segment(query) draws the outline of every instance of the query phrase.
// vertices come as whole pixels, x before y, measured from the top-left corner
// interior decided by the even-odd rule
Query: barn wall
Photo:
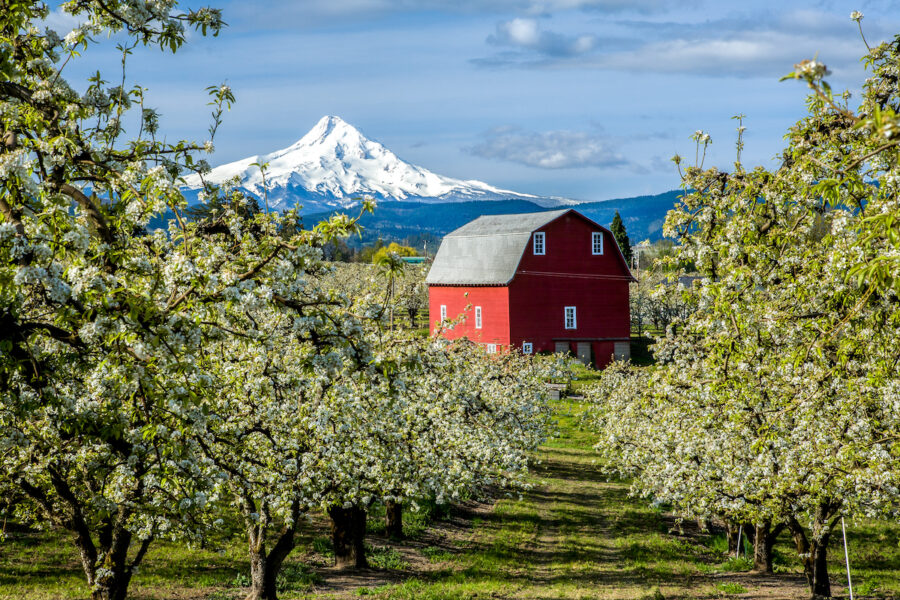
[[[507,346],[510,342],[509,299],[508,288],[501,286],[435,286],[429,286],[429,318],[432,334],[436,331],[440,317],[440,305],[447,305],[447,320],[453,320],[463,314],[466,320],[455,326],[453,330],[445,330],[444,336],[451,340],[465,336],[480,343],[492,343]],[[482,329],[475,329],[474,306],[482,306]]]
[[[533,255],[533,243],[529,242],[517,269],[518,273],[540,272],[603,276],[617,278],[629,278],[630,274],[617,249],[616,243],[611,233],[604,228],[598,228],[576,213],[569,213],[535,231],[545,233],[545,255]],[[604,255],[591,255],[591,233],[600,230],[604,236]]]
[[[598,368],[602,368],[608,365],[612,360],[615,348],[614,346],[614,342],[595,342],[593,348],[595,364]]]
[[[533,245],[529,243],[510,288],[510,342],[520,347],[523,342],[533,342],[535,351],[554,351],[554,340],[565,339],[574,340],[595,340],[599,338],[630,338],[629,291],[629,273],[608,230],[602,229],[571,213],[537,230],[545,232],[546,255],[533,255]],[[601,366],[608,363],[613,350],[612,341],[593,343],[594,360]],[[577,329],[565,330],[564,311],[565,306],[575,306],[577,310]],[[591,233],[600,230],[604,236],[604,254],[592,255]]]
[[[515,346],[525,342],[533,342],[535,351],[553,351],[554,340],[595,340],[599,338],[630,338],[629,301],[628,281],[580,280],[567,277],[519,275],[510,286],[510,339]],[[566,306],[576,306],[577,327],[573,330],[565,328],[564,311]],[[595,347],[595,357],[600,355]]]

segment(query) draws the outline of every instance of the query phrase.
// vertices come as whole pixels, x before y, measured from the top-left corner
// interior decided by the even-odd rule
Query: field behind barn
[[[555,403],[559,434],[542,448],[533,475],[533,488],[521,498],[504,498],[427,511],[406,521],[409,539],[397,544],[380,535],[378,518],[371,519],[369,540],[373,569],[352,574],[332,570],[326,520],[316,515],[303,529],[301,542],[291,558],[280,583],[280,598],[350,598],[367,596],[388,599],[517,598],[611,598],[634,599],[693,598],[804,598],[809,595],[788,539],[783,537],[776,551],[776,575],[766,576],[748,573],[749,562],[724,555],[724,534],[699,531],[695,522],[679,523],[666,511],[629,496],[627,483],[607,480],[599,471],[591,448],[592,438],[577,425],[584,406],[576,401]],[[135,578],[129,597],[141,599],[179,598],[221,600],[240,598],[248,580],[245,549],[239,542],[210,540],[203,548],[168,542],[156,546]],[[6,536],[0,545],[0,598],[22,600],[88,597],[76,554],[61,533],[26,531],[6,522]],[[879,522],[851,522],[848,533],[856,596],[887,598],[900,596],[900,526]],[[835,594],[846,595],[843,555],[839,536],[829,552]]]

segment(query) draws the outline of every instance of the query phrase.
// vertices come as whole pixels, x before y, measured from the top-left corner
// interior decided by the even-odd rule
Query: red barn
[[[487,346],[490,352],[514,346],[524,352],[570,352],[585,362],[602,367],[614,358],[630,358],[629,283],[634,280],[611,232],[574,210],[568,209],[540,213],[482,216],[445,236],[426,280],[429,287],[429,310],[433,333],[442,323],[462,317],[461,322],[443,331],[444,336],[453,339],[464,336]]]

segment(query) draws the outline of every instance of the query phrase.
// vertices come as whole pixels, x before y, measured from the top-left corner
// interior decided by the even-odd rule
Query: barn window
[[[533,344],[530,342],[524,342],[522,348],[523,354],[532,354],[533,352]]]
[[[487,344],[487,352],[490,354],[495,354],[497,351],[497,345],[495,344]]]
[[[603,255],[603,236],[602,232],[592,232],[592,255]]]
[[[440,305],[440,317],[441,321],[446,321],[447,317],[447,306],[445,305]]]
[[[576,329],[577,324],[576,317],[576,307],[573,306],[569,307],[565,307],[564,311],[565,329]]]
[[[482,329],[482,308],[479,306],[475,306],[475,329]]]
[[[545,255],[545,232],[535,232],[533,238],[533,253],[536,255]]]

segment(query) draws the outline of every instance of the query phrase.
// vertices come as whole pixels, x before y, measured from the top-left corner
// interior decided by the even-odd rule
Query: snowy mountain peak
[[[298,203],[303,204],[304,212],[347,207],[356,203],[360,197],[366,196],[381,200],[399,200],[425,202],[443,202],[477,200],[524,199],[549,206],[574,203],[564,199],[546,198],[499,189],[479,181],[466,181],[444,177],[402,160],[378,142],[368,139],[357,129],[337,116],[323,116],[311,130],[291,146],[265,155],[250,157],[217,167],[205,176],[207,180],[219,184],[237,177],[245,190],[260,197],[264,194],[262,172],[254,163],[267,164],[265,177],[270,207],[283,209]],[[195,190],[202,186],[198,176],[186,177],[187,188]]]
[[[351,136],[363,140],[362,134],[355,128],[337,116],[323,116],[316,124],[298,143],[304,143],[308,144],[319,143],[324,143],[328,138],[333,136],[338,138]]]

